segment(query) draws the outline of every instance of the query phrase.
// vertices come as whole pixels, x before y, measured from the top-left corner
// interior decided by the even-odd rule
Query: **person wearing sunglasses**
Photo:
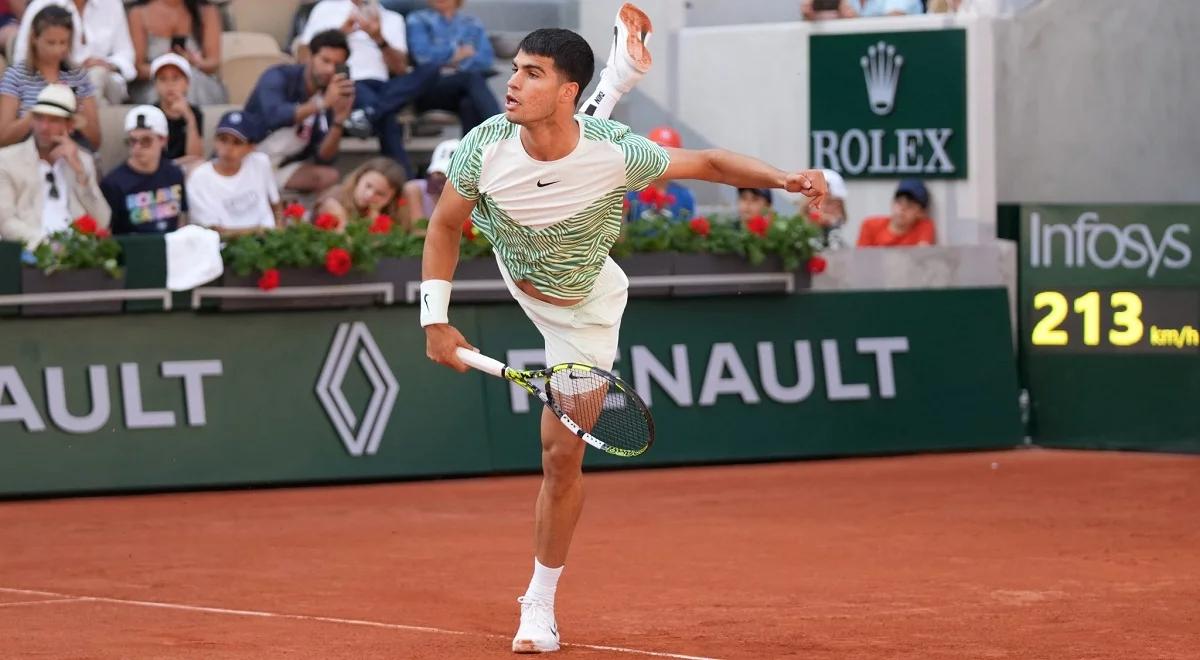
[[[111,210],[100,192],[93,158],[70,137],[77,107],[75,94],[66,85],[52,84],[43,88],[30,108],[31,137],[0,150],[0,240],[26,243],[30,248],[48,235],[68,228],[74,219],[84,215],[91,215],[100,227],[108,227]]]
[[[181,168],[164,155],[169,133],[168,121],[164,112],[155,106],[143,105],[135,107],[127,113],[124,124],[125,140],[129,155],[124,163],[110,172],[101,183],[101,189],[112,211],[112,229],[114,234],[166,234],[186,224],[186,199],[184,185],[185,176]]]

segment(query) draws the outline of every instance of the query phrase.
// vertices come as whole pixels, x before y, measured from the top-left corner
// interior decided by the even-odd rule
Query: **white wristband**
[[[420,288],[420,298],[418,302],[420,309],[420,322],[422,327],[434,324],[443,324],[448,323],[448,307],[452,285],[450,281],[433,279],[422,281]]]

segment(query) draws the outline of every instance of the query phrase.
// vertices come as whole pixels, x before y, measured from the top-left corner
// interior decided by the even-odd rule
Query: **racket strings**
[[[630,451],[640,451],[646,448],[652,440],[652,431],[649,420],[642,407],[631,395],[603,374],[588,370],[570,369],[553,375],[549,383],[549,393],[551,398],[565,414],[584,430],[600,441],[618,449]]]

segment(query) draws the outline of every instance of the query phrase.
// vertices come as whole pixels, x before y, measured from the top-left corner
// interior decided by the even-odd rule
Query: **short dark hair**
[[[520,43],[519,50],[531,55],[547,57],[553,60],[555,68],[566,76],[570,82],[579,84],[579,90],[574,103],[578,104],[581,96],[589,84],[594,74],[595,60],[591,46],[578,34],[569,30],[558,28],[542,28],[529,33]]]
[[[339,29],[330,29],[316,34],[310,41],[308,47],[311,55],[315,55],[322,49],[326,48],[341,49],[349,56],[350,50],[346,35]]]

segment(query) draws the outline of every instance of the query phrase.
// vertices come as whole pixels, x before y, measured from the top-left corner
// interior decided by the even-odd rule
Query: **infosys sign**
[[[1136,284],[1166,286],[1200,286],[1200,207],[1167,205],[1120,206],[1097,205],[1093,206],[1023,206],[1022,249],[1024,271],[1040,280],[1051,274],[1058,283],[1078,280],[1084,284]]]
[[[832,169],[849,178],[895,178],[908,177],[958,179],[967,177],[966,116],[966,30],[947,30],[836,35],[814,35],[810,37],[810,145],[813,167]]]

